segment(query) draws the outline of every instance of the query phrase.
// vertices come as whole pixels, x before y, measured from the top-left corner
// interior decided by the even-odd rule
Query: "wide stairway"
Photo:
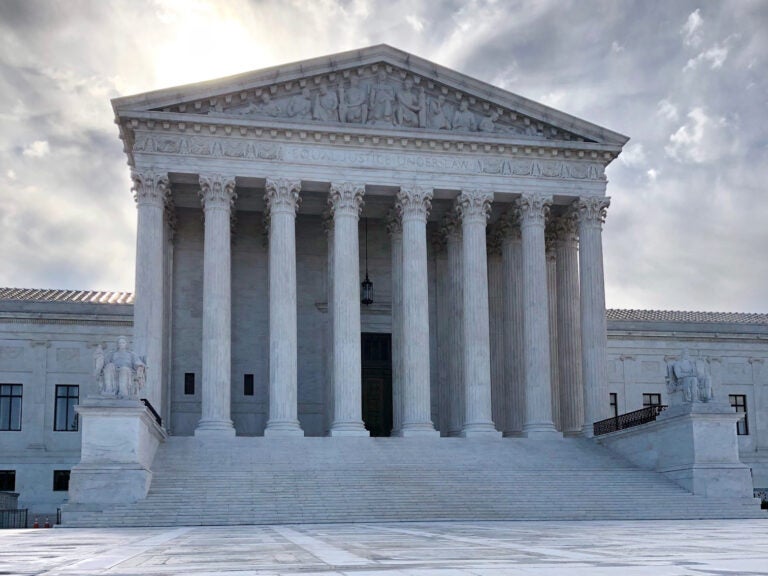
[[[64,526],[153,526],[408,521],[655,519],[738,518],[768,518],[755,499],[716,499],[694,496],[654,472],[643,471],[586,439],[509,439],[497,440],[370,438],[313,438],[273,439],[241,437],[214,442],[188,437],[171,437],[159,450],[153,465],[154,478],[147,498],[137,503],[96,511],[65,514]]]

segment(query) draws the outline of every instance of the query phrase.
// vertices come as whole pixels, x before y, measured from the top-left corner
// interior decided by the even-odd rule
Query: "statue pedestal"
[[[158,424],[148,407],[136,400],[96,397],[89,397],[76,407],[82,432],[81,451],[81,461],[70,471],[69,500],[64,513],[100,509],[107,505],[131,503],[146,497],[152,478],[150,467],[158,447],[167,437],[165,430]]]
[[[712,497],[753,498],[753,489],[750,469],[740,462],[735,423],[744,416],[737,413],[725,402],[713,402],[675,403],[659,415],[656,421],[597,437],[597,441],[625,457],[642,468],[657,471],[694,494]]]

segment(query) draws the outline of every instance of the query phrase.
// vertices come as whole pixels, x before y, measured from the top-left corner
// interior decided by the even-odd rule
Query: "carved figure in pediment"
[[[260,103],[258,106],[254,107],[256,112],[262,115],[273,117],[278,117],[282,115],[282,110],[279,104],[271,100],[271,96],[267,92],[263,92],[260,97]],[[255,110],[249,110],[248,113]]]
[[[339,101],[335,91],[329,91],[327,85],[324,83],[320,85],[319,92],[315,97],[312,114],[313,119],[321,121],[339,122]]]
[[[304,88],[300,95],[296,95],[290,100],[288,108],[288,116],[293,118],[306,119],[311,119],[312,115],[312,102],[310,88]]]
[[[463,100],[460,105],[459,109],[454,114],[452,122],[452,130],[457,131],[476,131],[476,121],[474,113],[469,110],[469,105],[467,101]]]
[[[496,125],[496,121],[497,121],[499,117],[498,112],[492,111],[489,116],[483,117],[480,121],[478,125],[478,131],[483,132],[491,133],[493,132],[502,131],[500,126]]]
[[[366,90],[360,83],[359,78],[352,76],[350,80],[350,87],[345,91],[343,83],[339,85],[339,115],[342,122],[353,123],[364,123],[367,121],[368,111],[367,101],[368,97]]]
[[[377,79],[370,92],[369,105],[370,114],[369,123],[377,125],[385,125],[390,126],[394,125],[394,113],[396,98],[396,94],[395,87],[388,81],[386,70],[380,69],[377,75]]]
[[[426,108],[425,103],[426,99],[423,87],[417,95],[413,88],[414,84],[412,78],[407,78],[404,82],[403,87],[396,93],[397,105],[395,112],[395,119],[397,124],[401,126],[426,127]]]
[[[449,109],[445,101],[445,97],[441,94],[437,99],[431,98],[428,105],[427,124],[429,128],[438,130],[443,129],[450,129],[451,124],[450,119]]]

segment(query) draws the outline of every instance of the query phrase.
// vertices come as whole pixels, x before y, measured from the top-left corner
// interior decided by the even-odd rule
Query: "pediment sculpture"
[[[139,392],[144,387],[146,380],[146,362],[129,348],[127,338],[119,336],[115,350],[106,354],[101,344],[97,345],[94,355],[94,375],[98,383],[101,396],[125,399],[138,399]]]

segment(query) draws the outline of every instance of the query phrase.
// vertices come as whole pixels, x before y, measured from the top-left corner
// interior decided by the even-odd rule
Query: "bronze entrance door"
[[[392,368],[391,335],[382,333],[362,333],[362,416],[366,429],[375,437],[390,436],[393,424],[392,397]]]

